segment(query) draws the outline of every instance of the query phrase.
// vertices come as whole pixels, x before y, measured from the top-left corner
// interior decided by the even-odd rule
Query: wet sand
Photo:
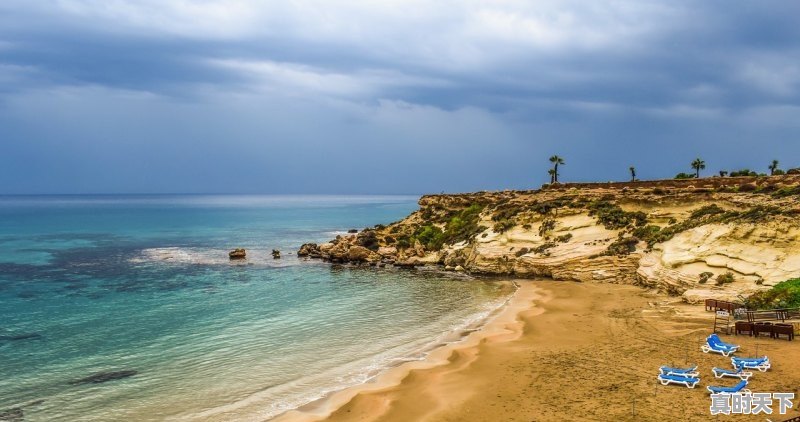
[[[706,385],[734,385],[738,380],[731,378],[715,379],[711,373],[712,366],[730,368],[730,360],[719,355],[701,353],[699,347],[712,328],[713,316],[702,307],[679,304],[673,299],[631,286],[544,281],[520,281],[520,289],[508,307],[482,331],[471,334],[463,343],[438,349],[425,361],[408,364],[390,370],[374,382],[340,392],[326,400],[283,415],[277,420],[380,421],[535,421],[576,420],[599,421],[666,420],[718,420],[710,414]],[[755,392],[795,392],[794,409],[787,415],[771,415],[770,420],[780,421],[800,414],[800,342],[724,335],[724,340],[742,345],[740,356],[769,355],[773,368],[766,373],[756,372],[748,387]],[[699,364],[702,382],[695,390],[677,386],[661,386],[655,379],[661,364],[682,365]],[[719,420],[764,421],[765,415],[719,416]]]

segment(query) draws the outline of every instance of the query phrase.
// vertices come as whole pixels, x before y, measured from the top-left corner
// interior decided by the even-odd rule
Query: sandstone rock
[[[246,250],[242,248],[237,248],[229,252],[229,259],[234,260],[246,259]]]
[[[391,257],[396,256],[397,252],[397,248],[393,246],[383,246],[378,249],[377,253],[382,256],[385,257]]]
[[[415,240],[414,246],[414,250],[417,256],[420,257],[424,257],[425,255],[425,249],[423,245],[418,241],[420,240]]]
[[[362,246],[355,245],[350,247],[348,251],[347,258],[351,261],[361,262],[370,260],[374,253],[368,249]]]
[[[320,253],[320,249],[318,245],[314,243],[306,243],[301,246],[297,253],[298,257],[303,257],[317,255],[317,257]]]
[[[459,265],[454,268],[454,271],[460,272],[464,272],[465,270],[465,268],[463,266]]]

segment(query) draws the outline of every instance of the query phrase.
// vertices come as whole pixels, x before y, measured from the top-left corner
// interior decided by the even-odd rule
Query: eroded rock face
[[[229,253],[229,259],[234,260],[238,260],[245,259],[246,257],[246,250],[242,248],[238,248],[231,251]]]
[[[399,222],[336,238],[329,243],[303,245],[297,255],[317,257],[334,262],[376,262],[404,267],[431,265],[478,274],[524,277],[551,277],[557,280],[637,284],[684,296],[686,301],[699,301],[708,292],[718,298],[732,298],[769,287],[775,283],[800,276],[800,210],[794,190],[800,183],[800,176],[768,178],[711,178],[688,181],[633,182],[618,184],[568,184],[537,191],[510,191],[449,195],[429,195],[419,199],[420,209]],[[451,219],[457,217],[468,234],[443,245],[442,250],[428,250],[417,237],[424,226],[434,226],[444,232]],[[737,219],[697,221],[694,212],[713,205],[723,208],[704,212],[755,212]],[[591,204],[604,201],[618,207],[604,222],[592,210]],[[665,238],[637,238],[634,230],[640,229],[672,230]],[[465,226],[461,211],[479,206],[478,220]],[[716,286],[715,277],[729,271],[733,274],[735,282]],[[645,222],[617,221],[626,213],[646,216]],[[705,283],[699,282],[704,271],[714,276]],[[780,211],[776,213],[764,213],[764,206]],[[790,195],[769,195],[780,189]]]

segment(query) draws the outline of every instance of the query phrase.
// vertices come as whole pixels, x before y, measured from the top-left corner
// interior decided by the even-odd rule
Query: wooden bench
[[[740,335],[746,332],[748,336],[752,336],[754,327],[753,328],[753,323],[745,321],[735,321],[735,334]]]
[[[773,324],[772,327],[772,337],[778,339],[782,335],[787,335],[787,340],[792,341],[795,335],[794,333],[794,329],[793,325],[789,324]]]
[[[755,337],[760,337],[761,334],[768,334],[772,339],[773,335],[773,327],[772,323],[768,322],[756,322],[752,324],[753,329],[752,334]]]

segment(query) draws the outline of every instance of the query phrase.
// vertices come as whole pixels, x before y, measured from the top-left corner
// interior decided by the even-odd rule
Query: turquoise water
[[[24,415],[24,421],[201,420],[263,420],[347,386],[367,381],[381,370],[404,361],[421,358],[432,346],[456,339],[458,331],[481,320],[505,299],[509,291],[498,283],[452,278],[431,272],[367,268],[333,267],[319,262],[298,260],[293,253],[303,242],[323,242],[348,229],[395,221],[417,208],[416,197],[248,196],[50,196],[46,197],[0,197],[0,414]],[[133,376],[101,383],[73,383],[83,378],[104,371],[137,371]],[[235,247],[248,248],[248,262],[230,263],[225,252]],[[283,250],[284,258],[274,261],[268,253],[273,249]]]

